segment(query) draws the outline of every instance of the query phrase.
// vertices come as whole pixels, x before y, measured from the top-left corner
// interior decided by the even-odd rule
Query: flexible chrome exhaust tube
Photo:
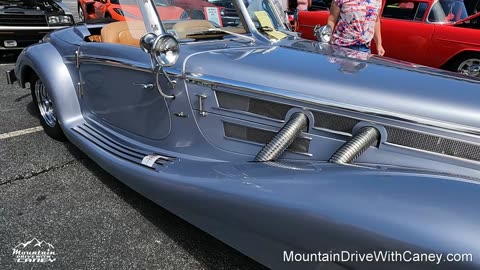
[[[371,146],[377,143],[380,138],[380,132],[376,128],[372,127],[363,127],[339,148],[332,156],[329,161],[330,162],[340,164],[351,163],[355,161],[365,151]]]
[[[255,161],[260,162],[272,161],[280,157],[283,152],[292,144],[294,140],[308,124],[308,117],[303,113],[294,113],[286,123],[269,143],[265,145],[255,158]]]

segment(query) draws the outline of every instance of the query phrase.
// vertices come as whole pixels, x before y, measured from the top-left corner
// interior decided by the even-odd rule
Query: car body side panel
[[[429,55],[429,63],[436,67],[440,67],[455,56],[462,52],[474,52],[478,54],[478,58],[480,58],[480,30],[460,27],[451,25],[448,26],[444,25],[440,25],[436,27],[432,40],[431,49]]]
[[[102,43],[86,43],[80,47],[80,73],[82,82],[83,94],[81,100],[82,110],[84,114],[107,122],[128,132],[147,138],[158,140],[164,139],[170,132],[171,122],[170,115],[166,101],[158,92],[153,72],[148,69],[136,69],[131,66],[147,66],[151,60],[149,55],[137,47]]]
[[[441,59],[443,55],[439,55],[434,52],[435,48],[431,44],[431,39],[436,25],[430,24],[426,24],[422,22],[410,21],[394,19],[382,18],[381,20],[382,38],[382,44],[386,52],[384,55],[393,58],[425,65],[429,64],[427,56],[434,55]],[[372,49],[377,48],[373,44]],[[371,50],[375,53],[377,50]]]

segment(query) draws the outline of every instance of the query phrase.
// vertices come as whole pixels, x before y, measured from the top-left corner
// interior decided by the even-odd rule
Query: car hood
[[[234,49],[222,49],[192,55],[183,62],[185,75],[189,76],[245,86],[245,89],[255,88],[268,94],[284,96],[290,99],[303,100],[308,102],[353,109],[361,112],[393,116],[400,119],[407,119],[458,130],[470,131],[480,128],[480,107],[477,102],[480,98],[480,85],[478,80],[460,77],[453,73],[396,61],[396,60],[359,53],[351,50],[304,40],[293,42],[285,46],[275,46]]]
[[[475,14],[474,14],[464,19],[458,21],[453,24],[455,25],[461,24],[467,21],[471,20],[480,16],[480,12]]]

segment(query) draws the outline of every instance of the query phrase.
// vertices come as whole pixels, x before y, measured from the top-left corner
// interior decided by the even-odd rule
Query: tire
[[[78,15],[80,22],[84,22],[85,20],[85,18],[83,10],[80,4],[78,4]]]
[[[466,53],[466,54],[459,56],[461,57],[456,57],[450,64],[448,69],[451,71],[457,72],[463,74],[475,77],[480,78],[480,73],[479,71],[475,72],[476,71],[469,70],[469,68],[475,65],[476,67],[477,65],[480,70],[480,53]]]
[[[53,104],[50,99],[48,90],[43,83],[36,74],[31,76],[29,83],[30,82],[31,93],[35,109],[38,113],[40,122],[46,134],[56,140],[63,141],[67,140],[61,128],[57,118],[54,112]]]

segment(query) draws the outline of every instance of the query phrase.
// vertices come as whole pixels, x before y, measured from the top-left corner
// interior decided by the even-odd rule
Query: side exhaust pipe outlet
[[[339,148],[332,156],[329,161],[330,162],[339,164],[352,163],[365,151],[371,146],[375,144],[379,141],[380,137],[380,133],[375,127],[363,127]]]
[[[283,152],[292,144],[294,140],[308,124],[308,117],[303,113],[294,113],[286,123],[269,143],[265,145],[255,158],[255,161],[260,162],[272,161],[280,157]]]

